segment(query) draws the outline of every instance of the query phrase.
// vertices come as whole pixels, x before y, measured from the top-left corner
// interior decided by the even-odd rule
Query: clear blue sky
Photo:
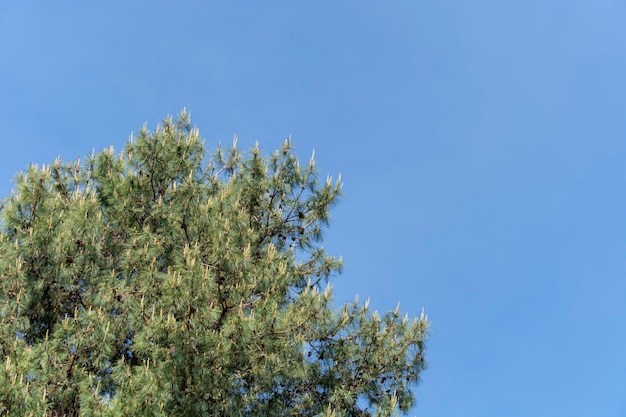
[[[245,148],[257,141],[269,153],[289,134],[304,159],[315,149],[322,173],[342,173],[346,196],[336,210],[325,244],[332,253],[345,256],[346,272],[336,280],[336,301],[371,297],[374,309],[394,309],[398,301],[411,316],[425,308],[432,322],[428,359],[430,366],[417,390],[418,403],[411,415],[434,417],[515,416],[626,417],[626,4],[617,0],[435,1],[239,2],[170,1],[34,2],[2,1],[0,10],[0,195],[9,194],[12,176],[32,162],[49,163],[60,154],[65,161],[114,144],[120,150],[131,132],[187,107],[210,149],[238,134]]]

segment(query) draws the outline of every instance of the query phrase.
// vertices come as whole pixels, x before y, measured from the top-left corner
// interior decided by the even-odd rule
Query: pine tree
[[[424,368],[426,317],[409,320],[397,310],[379,315],[357,300],[335,309],[328,280],[341,270],[341,260],[327,255],[319,244],[332,207],[341,195],[340,181],[319,181],[313,158],[301,166],[288,140],[272,155],[265,158],[257,147],[243,154],[236,147],[218,148],[211,158],[205,158],[202,141],[184,110],[178,119],[167,118],[153,133],[144,127],[117,157],[112,148],[75,162],[30,167],[16,178],[14,192],[4,200],[1,210],[0,259],[0,416],[315,416],[385,416],[410,410],[414,396],[412,389]]]

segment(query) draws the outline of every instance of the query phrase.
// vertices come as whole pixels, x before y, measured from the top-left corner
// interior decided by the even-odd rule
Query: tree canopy
[[[321,246],[322,232],[329,222],[330,210],[341,195],[341,181],[319,179],[314,159],[300,165],[289,140],[267,157],[256,147],[242,154],[234,143],[205,157],[203,140],[184,111],[176,120],[168,116],[153,132],[143,128],[117,156],[112,148],[77,161],[30,167],[16,177],[14,190],[0,207],[0,416],[285,416],[383,416],[410,410],[414,397],[413,388],[425,367],[425,337],[428,325],[425,315],[411,320],[397,309],[380,315],[358,300],[335,306],[329,280],[341,270],[341,260],[326,254]]]

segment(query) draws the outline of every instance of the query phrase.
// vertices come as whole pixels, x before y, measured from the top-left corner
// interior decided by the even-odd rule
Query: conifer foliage
[[[79,161],[31,167],[16,178],[14,192],[2,203],[0,245],[0,416],[375,416],[384,416],[409,410],[413,401],[412,389],[424,368],[426,317],[409,320],[397,310],[380,315],[356,300],[338,308],[334,305],[328,280],[341,269],[341,260],[328,256],[320,246],[322,231],[341,192],[340,181],[319,180],[313,158],[301,166],[288,140],[272,156],[263,156],[257,147],[243,154],[236,147],[218,148],[211,158],[205,156],[198,129],[191,127],[188,115],[183,111],[177,119],[167,118],[153,133],[144,127],[118,156],[112,148]]]

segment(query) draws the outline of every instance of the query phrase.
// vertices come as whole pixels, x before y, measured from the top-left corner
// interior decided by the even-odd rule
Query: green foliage
[[[340,194],[340,181],[319,181],[313,159],[303,167],[294,155],[289,140],[270,157],[263,157],[257,147],[242,155],[234,145],[206,159],[197,129],[192,128],[184,111],[177,122],[168,117],[154,133],[143,128],[118,157],[111,148],[81,161],[30,168],[16,178],[15,190],[1,208],[0,262],[0,416],[199,416],[288,415],[385,416],[410,409],[413,397],[410,387],[417,382],[424,365],[426,317],[410,321],[396,310],[379,316],[357,300],[334,311],[328,279],[340,270],[342,261],[326,255],[320,244],[323,229]]]

